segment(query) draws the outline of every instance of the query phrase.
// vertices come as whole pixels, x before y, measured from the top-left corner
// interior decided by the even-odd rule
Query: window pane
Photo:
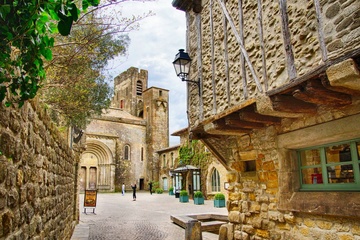
[[[334,166],[328,167],[328,173],[329,183],[349,183],[354,182],[354,174],[352,169],[352,165],[340,165],[342,166],[337,165],[339,166]]]
[[[301,156],[301,165],[304,166],[318,165],[321,163],[320,156],[320,150],[318,149],[313,149],[311,150],[305,150],[300,152]]]
[[[326,154],[326,162],[329,163],[333,163],[346,162],[351,161],[351,155],[350,148],[350,144],[342,144],[340,145],[336,145],[328,147],[325,148]]]
[[[321,169],[320,167],[318,168],[310,168],[302,169],[302,174],[303,180],[302,178],[303,184],[316,184],[323,183],[322,175],[321,173]]]

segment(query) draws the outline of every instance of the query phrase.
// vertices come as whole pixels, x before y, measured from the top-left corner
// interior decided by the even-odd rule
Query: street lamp
[[[179,49],[179,52],[176,54],[175,59],[173,62],[174,67],[176,72],[176,75],[183,81],[184,81],[196,84],[198,86],[199,96],[200,94],[200,79],[199,79],[196,81],[187,79],[188,76],[190,71],[191,59],[188,54],[189,53],[184,52],[184,49]]]

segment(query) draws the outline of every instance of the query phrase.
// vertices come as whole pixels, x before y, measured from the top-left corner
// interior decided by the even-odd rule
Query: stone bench
[[[201,231],[211,232],[218,233],[219,230],[221,225],[227,223],[228,221],[228,216],[226,215],[214,214],[208,213],[210,214],[204,214],[182,215],[171,215],[170,217],[173,222],[178,225],[185,229],[187,228],[189,222],[199,221],[201,224]]]

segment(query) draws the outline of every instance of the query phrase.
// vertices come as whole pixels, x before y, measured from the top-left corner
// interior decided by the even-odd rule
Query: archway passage
[[[79,188],[81,192],[87,189],[110,190],[114,190],[114,171],[113,158],[110,149],[106,145],[99,141],[88,141],[86,149],[82,155],[81,159],[80,168],[80,177],[79,181],[80,185]]]

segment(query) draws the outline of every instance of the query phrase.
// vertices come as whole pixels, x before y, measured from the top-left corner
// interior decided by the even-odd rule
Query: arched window
[[[138,80],[137,82],[136,89],[136,94],[137,96],[141,96],[143,91],[142,86],[142,81]]]
[[[175,153],[171,152],[171,167],[174,167],[174,154]]]
[[[129,145],[125,145],[124,150],[124,160],[130,160],[130,146]]]
[[[211,176],[212,176],[212,191],[215,192],[220,192],[220,177],[219,172],[215,169],[214,169]]]
[[[163,166],[165,169],[166,165],[166,156],[167,155],[163,154]]]

